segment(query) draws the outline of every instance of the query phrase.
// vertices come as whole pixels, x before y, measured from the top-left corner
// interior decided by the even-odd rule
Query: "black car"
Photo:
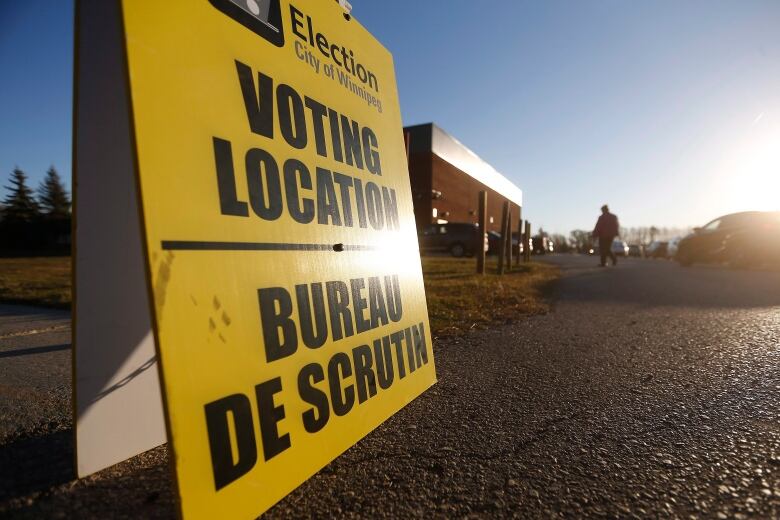
[[[699,228],[694,228],[694,232],[680,241],[675,258],[682,265],[686,266],[699,262],[718,262],[745,263],[749,257],[754,257],[757,262],[762,254],[761,244],[765,242],[769,246],[762,249],[771,254],[772,247],[780,229],[780,212],[764,212],[752,211],[731,214],[720,217]]]
[[[780,266],[780,225],[770,229],[748,230],[734,233],[724,240],[723,247],[722,259],[731,266],[740,268],[747,267],[773,267]]]
[[[531,241],[532,247],[531,252],[536,255],[545,255],[553,252],[552,242],[549,238],[537,235]]]
[[[497,255],[501,249],[501,245],[502,239],[501,234],[495,231],[488,231],[487,235],[488,237],[488,243],[489,245],[487,253],[490,255]]]
[[[501,248],[501,244],[502,238],[501,234],[495,231],[488,231],[488,239],[489,247],[487,251],[488,255],[497,255]],[[522,245],[519,241],[517,233],[512,233],[512,255],[516,256],[523,252]]]
[[[426,226],[418,233],[418,239],[421,252],[446,252],[455,257],[472,256],[475,251],[475,245],[480,237],[480,233],[478,225],[473,223],[445,223]]]
[[[668,252],[668,242],[664,241],[654,241],[647,247],[646,252],[646,257],[655,259],[656,258],[667,258]]]

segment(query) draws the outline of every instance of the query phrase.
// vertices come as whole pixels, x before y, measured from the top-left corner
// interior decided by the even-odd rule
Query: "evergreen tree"
[[[10,181],[11,185],[4,188],[10,192],[3,202],[3,220],[8,223],[19,222],[27,222],[35,220],[40,216],[40,209],[35,199],[34,199],[32,190],[27,186],[27,177],[23,171],[16,167],[13,171]]]
[[[67,218],[70,214],[71,201],[68,193],[63,186],[61,179],[54,166],[51,166],[46,173],[46,177],[41,183],[38,189],[38,200],[42,211],[47,217],[60,218]]]

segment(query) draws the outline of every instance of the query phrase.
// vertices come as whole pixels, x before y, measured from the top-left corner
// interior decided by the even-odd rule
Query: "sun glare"
[[[780,210],[780,128],[774,128],[770,131],[757,132],[743,142],[737,149],[730,161],[723,177],[723,190],[722,195],[727,201],[729,206],[742,210]]]

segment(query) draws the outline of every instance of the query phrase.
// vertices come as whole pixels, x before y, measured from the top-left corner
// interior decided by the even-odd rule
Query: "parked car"
[[[772,229],[745,230],[731,234],[725,239],[723,245],[722,260],[734,267],[752,267],[775,266],[780,265],[780,225]]]
[[[699,228],[694,228],[694,232],[680,241],[676,255],[677,261],[682,265],[686,266],[699,262],[744,262],[751,257],[756,261],[761,261],[764,256],[771,258],[774,245],[780,231],[780,212],[764,212],[752,211],[731,214],[720,217]],[[761,243],[766,243],[767,247],[762,247]]]
[[[488,231],[488,238],[489,246],[487,252],[490,255],[497,255],[501,247],[501,234],[495,231]],[[524,249],[518,239],[517,233],[512,233],[511,239],[512,241],[512,256],[521,255]]]
[[[488,231],[488,249],[487,253],[490,255],[497,255],[501,248],[501,234],[495,231]]]
[[[519,255],[523,253],[525,248],[523,242],[520,238],[517,232],[512,232],[512,239],[513,255]]]
[[[611,251],[615,254],[619,256],[628,256],[628,245],[622,240],[617,239],[612,242]],[[587,252],[589,255],[600,256],[600,246],[596,243],[591,245]]]
[[[474,252],[474,246],[480,238],[480,231],[478,225],[473,223],[445,223],[425,226],[418,234],[418,240],[421,252],[431,253],[436,252],[445,252],[450,254],[454,257],[472,256]],[[489,238],[485,236],[484,240],[486,252],[489,245]]]
[[[611,249],[614,254],[620,256],[629,256],[629,247],[627,243],[623,240],[615,239],[612,244]]]
[[[667,258],[667,253],[668,243],[665,241],[654,241],[647,247],[646,252],[646,258]]]
[[[554,249],[553,242],[548,237],[537,236],[533,237],[531,242],[532,246],[531,252],[534,254],[543,254],[552,253]]]
[[[675,258],[678,250],[679,244],[683,237],[675,237],[668,242],[667,249],[667,258]]]
[[[629,256],[643,258],[645,255],[645,249],[644,245],[638,244],[629,245]]]

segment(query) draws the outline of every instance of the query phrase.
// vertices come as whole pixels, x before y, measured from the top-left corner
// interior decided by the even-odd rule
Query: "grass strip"
[[[495,266],[488,266],[488,273],[482,276],[475,274],[475,260],[444,257],[422,257],[422,265],[432,334],[436,336],[461,335],[475,328],[484,328],[492,324],[510,322],[524,316],[546,313],[549,309],[548,297],[551,284],[558,278],[559,272],[555,266],[541,263],[522,264],[503,276],[497,276]],[[37,257],[33,258],[0,258],[0,301],[59,308],[69,308],[71,301],[70,273],[71,261],[70,257]]]
[[[510,322],[524,316],[542,314],[549,311],[549,296],[553,282],[559,278],[559,269],[551,264],[532,263],[513,266],[511,272],[499,277],[495,266],[488,265],[486,275],[475,275],[475,260],[443,257],[423,257],[422,262],[431,329],[435,336],[461,335],[474,328],[484,328],[492,324]]]
[[[0,258],[0,301],[7,303],[16,303],[58,308],[69,308],[71,301],[71,257],[29,257],[27,258]]]

